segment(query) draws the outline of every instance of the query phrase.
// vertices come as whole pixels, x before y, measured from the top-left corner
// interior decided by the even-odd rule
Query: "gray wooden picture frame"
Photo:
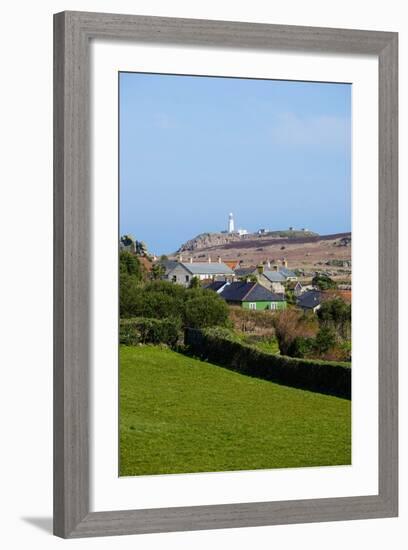
[[[54,533],[64,538],[240,527],[386,517],[396,516],[398,507],[397,418],[397,264],[398,74],[398,33],[305,27],[78,12],[64,12],[54,15],[54,250],[55,258],[54,281]],[[379,243],[379,383],[379,494],[349,497],[117,511],[91,512],[89,504],[90,491],[89,458],[89,333],[90,259],[89,240],[91,199],[89,177],[90,166],[89,51],[90,40],[94,38],[251,49],[272,49],[349,54],[371,54],[379,57]]]

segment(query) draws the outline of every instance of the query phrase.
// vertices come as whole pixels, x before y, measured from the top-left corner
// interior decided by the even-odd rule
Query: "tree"
[[[189,286],[190,289],[194,289],[201,288],[199,277],[195,276],[191,279]]]
[[[153,280],[158,280],[163,278],[165,274],[166,270],[164,266],[160,263],[155,263],[152,267],[151,272],[151,276]]]
[[[145,242],[141,241],[135,241],[135,251],[137,255],[143,256],[147,256],[148,252],[147,246]]]
[[[140,281],[143,279],[144,271],[143,267],[140,262],[138,258],[133,254],[127,251],[121,251],[119,257],[119,266],[120,272],[134,277],[136,280]]]
[[[327,300],[322,303],[320,308],[317,312],[317,314],[322,326],[330,326],[336,330],[342,338],[349,338],[351,330],[351,305],[346,303],[340,298],[337,297],[330,300]]]
[[[136,253],[136,242],[134,238],[130,235],[124,235],[120,237],[120,242],[125,251]]]
[[[323,273],[316,273],[313,279],[312,280],[312,284],[320,290],[324,291],[325,290],[332,289],[337,287],[336,283],[327,275]]]
[[[319,355],[326,353],[331,349],[335,347],[337,343],[336,333],[333,328],[326,326],[322,326],[315,338],[314,346],[316,351]]]
[[[185,305],[184,325],[193,328],[201,328],[213,326],[226,326],[228,321],[228,315],[229,311],[226,302],[215,293],[209,291],[199,294],[187,301]]]

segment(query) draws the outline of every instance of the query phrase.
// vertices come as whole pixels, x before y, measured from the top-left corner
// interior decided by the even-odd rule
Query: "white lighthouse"
[[[228,223],[228,233],[233,233],[234,231],[234,222],[233,213],[231,213],[229,214]]]

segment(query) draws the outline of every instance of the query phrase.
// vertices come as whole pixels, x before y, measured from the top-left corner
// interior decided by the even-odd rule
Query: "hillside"
[[[351,271],[351,232],[326,235],[319,235],[313,232],[293,231],[275,231],[259,235],[255,234],[249,234],[241,237],[237,234],[219,233],[208,233],[199,235],[183,244],[178,251],[186,259],[191,258],[195,261],[207,261],[209,257],[214,262],[220,257],[223,261],[235,260],[245,266],[254,265],[269,261],[273,263],[285,258],[290,268],[296,268],[313,271],[327,266],[333,268],[336,274],[349,276]]]
[[[245,243],[250,245],[255,241],[257,242],[265,240],[279,240],[286,239],[293,240],[301,238],[318,237],[318,234],[307,230],[278,230],[276,231],[269,231],[261,234],[257,233],[249,233],[241,236],[237,233],[220,232],[204,233],[200,234],[181,245],[177,252],[180,253],[194,251],[222,246],[232,243],[239,244]]]
[[[185,356],[170,350],[151,346],[120,348],[120,476],[216,471],[351,464],[351,402],[347,400],[279,385],[233,372],[206,362]]]

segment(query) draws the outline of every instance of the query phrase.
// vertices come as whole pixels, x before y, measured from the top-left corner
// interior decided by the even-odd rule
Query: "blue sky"
[[[260,228],[279,229],[306,227],[322,234],[351,231],[351,85],[343,84],[162,75],[120,72],[120,234],[129,234],[146,242],[150,251],[159,254],[173,252],[184,242],[200,233],[226,230],[229,211],[233,212],[236,226],[255,231]]]

